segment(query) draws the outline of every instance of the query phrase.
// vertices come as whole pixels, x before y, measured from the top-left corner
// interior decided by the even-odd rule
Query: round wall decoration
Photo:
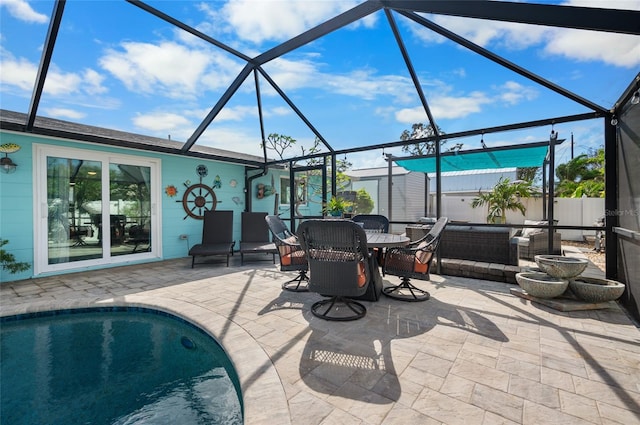
[[[183,207],[187,215],[183,218],[191,217],[197,219],[203,219],[205,211],[216,209],[217,202],[217,198],[214,191],[209,187],[202,183],[198,183],[193,185],[188,186],[182,198]]]
[[[206,177],[208,174],[208,169],[206,166],[206,165],[201,164],[197,166],[196,171],[200,178]]]

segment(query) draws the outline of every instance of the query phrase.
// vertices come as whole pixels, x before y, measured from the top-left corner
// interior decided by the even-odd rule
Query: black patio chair
[[[429,270],[439,244],[442,233],[448,221],[447,217],[440,217],[428,233],[420,239],[412,242],[407,247],[393,247],[388,249],[385,255],[383,270],[383,275],[389,274],[399,276],[402,280],[399,285],[385,287],[382,292],[389,297],[404,301],[424,301],[430,299],[430,293],[417,287],[410,283],[411,278],[426,280],[430,280]]]
[[[362,226],[365,232],[384,233],[388,233],[390,224],[388,219],[386,216],[375,214],[359,214],[351,218],[353,222],[362,223]],[[384,265],[384,258],[385,250],[382,248],[374,248],[373,251],[379,265]]]
[[[366,316],[366,307],[353,299],[364,295],[374,278],[377,271],[375,260],[369,252],[366,235],[363,229],[357,224],[350,220],[308,220],[301,223],[297,232],[301,245],[307,255],[310,273],[309,290],[318,293],[327,298],[313,304],[311,308],[312,315],[326,320],[339,321],[355,320]]]
[[[192,256],[192,269],[194,266],[196,257],[209,256],[226,256],[226,266],[229,266],[229,256],[233,254],[233,250],[235,243],[233,239],[233,211],[213,211],[209,210],[204,212],[203,223],[202,243],[194,245],[189,251],[189,255]]]
[[[362,228],[366,231],[386,233],[390,232],[389,231],[389,222],[388,218],[382,215],[372,214],[358,214],[351,218],[351,220],[357,223],[362,223]]]
[[[268,225],[265,219],[267,212],[253,212],[243,211],[241,217],[241,238],[239,246],[239,250],[241,257],[241,265],[244,265],[244,258],[245,254],[264,254],[271,255],[273,263],[275,264],[275,256],[277,252],[276,246],[270,239],[270,234]]]
[[[304,292],[308,291],[307,283],[309,279],[307,274],[308,268],[308,262],[304,251],[300,245],[297,236],[290,231],[282,219],[275,215],[266,215],[265,220],[272,234],[274,243],[276,247],[280,262],[280,271],[297,271],[298,275],[294,278],[282,284],[282,289],[295,292]]]

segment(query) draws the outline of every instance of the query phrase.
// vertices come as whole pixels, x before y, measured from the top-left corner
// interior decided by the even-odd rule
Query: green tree
[[[356,194],[356,198],[354,208],[354,214],[370,214],[374,207],[374,202],[369,193],[364,188],[360,188]]]
[[[435,135],[433,128],[430,124],[414,123],[411,128],[411,130],[404,130],[400,136],[400,140],[405,141],[413,140],[422,138],[431,137]],[[412,156],[419,156],[435,154],[435,140],[422,142],[406,145],[402,147],[402,151]],[[447,150],[452,151],[460,150],[463,144],[457,144]],[[448,141],[444,139],[440,139],[440,145],[441,147]],[[445,134],[438,126],[438,131],[441,136]]]
[[[471,206],[475,208],[486,205],[488,209],[487,223],[506,223],[506,211],[519,211],[525,216],[526,209],[524,205],[521,201],[521,198],[531,197],[532,191],[531,182],[519,181],[512,182],[507,178],[502,177],[493,188],[492,192],[486,193],[479,193],[477,198],[473,199]]]
[[[604,147],[596,150],[577,156],[566,163],[556,166],[556,176],[558,180],[556,187],[555,196],[560,197],[569,197],[578,198],[583,196],[594,197],[604,197],[605,192],[604,187]]]
[[[284,153],[296,147],[297,140],[289,136],[273,133],[271,133],[267,138],[264,145],[267,150],[272,150],[278,155],[279,159],[284,159]],[[346,158],[336,158],[336,184],[337,192],[345,191],[350,185],[351,179],[344,173],[352,167],[352,163],[348,161]],[[297,193],[301,190],[305,190],[314,195],[318,195],[322,193],[322,189],[321,185],[312,183],[318,179],[310,178],[314,175],[319,175],[318,171],[307,171],[305,175],[298,179],[295,183]],[[316,137],[313,144],[310,148],[306,149],[300,145],[300,156],[311,155],[321,152],[321,141]],[[311,166],[320,165],[324,162],[321,157],[307,159],[304,165]],[[297,215],[298,208],[301,202],[300,200],[296,200],[295,210]],[[299,197],[299,199],[306,199],[310,201],[310,197]],[[332,174],[330,166],[327,174]],[[297,163],[293,161],[294,167]]]
[[[516,173],[516,177],[518,180],[522,180],[530,182],[534,182],[537,178],[541,170],[541,167],[524,167],[522,168],[517,168]]]

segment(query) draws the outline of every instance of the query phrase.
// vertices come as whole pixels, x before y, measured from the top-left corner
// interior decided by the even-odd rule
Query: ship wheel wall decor
[[[183,207],[187,215],[183,218],[191,217],[197,219],[203,219],[205,211],[211,210],[215,210],[218,202],[214,191],[208,186],[202,183],[198,183],[187,187],[187,188],[182,198]]]

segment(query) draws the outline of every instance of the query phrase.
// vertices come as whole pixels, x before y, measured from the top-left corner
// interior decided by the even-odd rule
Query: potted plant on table
[[[333,196],[326,205],[325,209],[325,213],[333,217],[341,217],[348,206],[348,203],[344,199],[339,197]]]
[[[507,178],[502,177],[496,184],[491,192],[487,193],[479,193],[477,198],[473,199],[471,206],[474,208],[485,205],[488,207],[487,223],[503,224],[506,223],[506,212],[510,210],[513,211],[519,211],[525,216],[526,208],[520,199],[532,196],[532,190],[531,183],[526,181],[516,181],[512,182]]]

